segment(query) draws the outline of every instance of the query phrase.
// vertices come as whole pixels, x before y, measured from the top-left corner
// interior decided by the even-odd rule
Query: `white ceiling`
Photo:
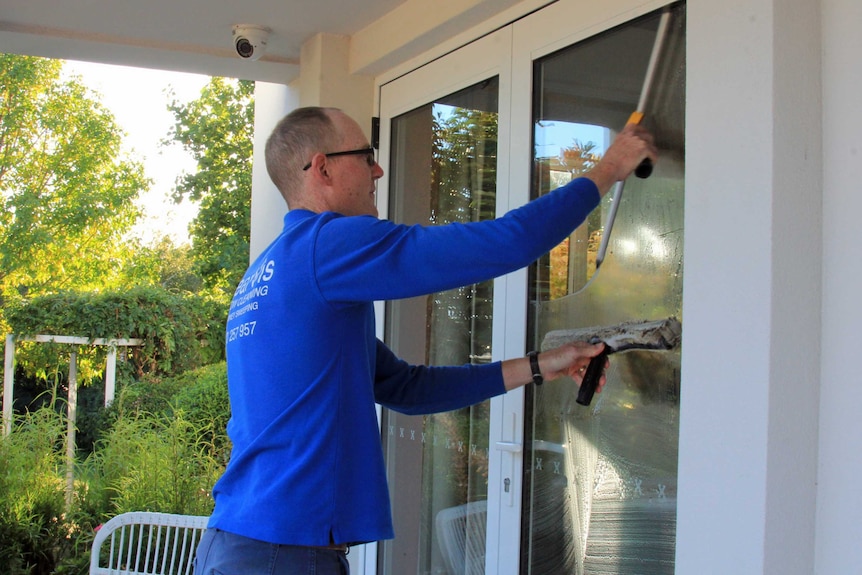
[[[229,2],[213,0],[0,0],[0,52],[163,69],[286,83],[298,76],[301,45],[319,32],[351,36],[402,4],[405,0],[237,0]],[[231,28],[238,24],[262,25],[272,29],[266,51],[259,61],[242,60],[234,51]]]

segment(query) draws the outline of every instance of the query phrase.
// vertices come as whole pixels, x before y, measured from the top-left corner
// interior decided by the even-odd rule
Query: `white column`
[[[862,83],[862,34],[862,4],[857,0],[821,0],[823,39],[823,112],[824,162],[822,372],[821,379],[816,566],[813,572],[820,574],[859,573],[862,559],[862,459],[859,455],[862,444],[862,378],[859,374],[860,328],[862,321],[862,305],[858,296],[862,281],[862,226],[859,221],[862,210],[862,146],[859,136],[862,131],[862,116],[858,112]]]
[[[252,184],[250,249],[250,262],[255,259],[281,231],[283,218],[287,211],[286,203],[269,177],[265,163],[265,144],[274,127],[282,117],[298,106],[299,97],[297,91],[286,85],[257,82],[255,88],[255,127]]]
[[[116,375],[116,365],[117,345],[108,345],[107,354],[105,374],[105,393],[104,406],[107,407],[112,403],[115,397]]]
[[[812,573],[814,555],[819,385],[821,238],[820,46],[819,3],[802,0],[729,0],[687,3],[687,80],[684,316],[676,572],[685,574]]]
[[[3,406],[3,432],[5,436],[11,432],[13,415],[14,387],[14,364],[15,338],[14,334],[7,334],[5,346],[4,381]]]
[[[67,512],[71,509],[72,499],[74,492],[74,469],[76,445],[77,394],[77,351],[72,351],[70,355],[68,382],[67,429],[66,456],[66,488],[65,499]]]
[[[373,77],[352,73],[350,66],[350,37],[330,34],[318,34],[303,44],[301,54],[301,105],[331,106],[339,108],[358,122],[368,136],[370,130],[370,119],[372,115],[374,90]]]

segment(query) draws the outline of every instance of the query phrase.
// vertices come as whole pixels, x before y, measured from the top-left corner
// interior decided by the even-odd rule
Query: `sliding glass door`
[[[383,88],[383,148],[390,150],[387,165],[388,217],[398,222],[431,226],[477,221],[496,218],[499,162],[498,145],[501,73],[507,73],[498,47],[510,43],[510,34],[504,31],[474,45],[449,65],[438,61],[405,81]],[[378,572],[392,574],[485,573],[490,441],[491,400],[469,408],[425,416],[408,416],[384,410],[381,419],[393,504],[397,540],[379,545]],[[494,281],[490,281],[411,299],[389,302],[385,306],[385,340],[398,355],[413,363],[433,365],[481,364],[493,361]],[[436,98],[423,90],[413,93],[420,80],[436,87],[449,84]]]
[[[665,352],[633,351],[612,355],[607,388],[588,408],[575,403],[576,386],[568,380],[524,388],[464,410],[421,417],[381,412],[381,434],[387,461],[397,538],[377,546],[377,574],[496,574],[673,573],[680,348]],[[378,186],[380,215],[399,222],[432,226],[494,218],[574,178],[596,162],[638,105],[662,20],[663,4],[625,0],[597,3],[562,0],[380,86],[380,161],[387,173]],[[398,355],[413,363],[444,365],[496,361],[539,349],[548,331],[674,317],[681,320],[684,171],[685,5],[672,5],[643,121],[656,133],[662,157],[650,178],[625,182],[612,230],[606,230],[611,194],[573,235],[529,268],[482,284],[381,305],[381,335]],[[596,259],[604,236],[608,245],[600,266]]]
[[[590,169],[647,93],[644,122],[653,130],[661,149],[661,159],[648,179],[631,178],[623,186],[613,227],[606,223],[615,198],[609,193],[599,209],[567,240],[538,261],[531,269],[529,339],[538,350],[549,331],[681,317],[684,172],[684,6],[678,4],[663,17],[663,11],[654,12],[533,61],[533,195],[541,195]],[[521,573],[533,574],[668,574],[674,572],[680,350],[667,351],[631,351],[612,356],[606,389],[588,407],[578,404],[571,384],[558,383],[527,390],[528,405]],[[655,47],[657,59],[650,85],[646,85],[647,67]],[[603,242],[608,245],[604,257],[599,253]]]

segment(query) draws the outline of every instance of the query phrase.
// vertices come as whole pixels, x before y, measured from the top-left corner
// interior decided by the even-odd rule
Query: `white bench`
[[[116,516],[103,525],[96,534],[91,550],[90,575],[192,575],[194,554],[207,523],[209,517],[146,512],[130,512]]]

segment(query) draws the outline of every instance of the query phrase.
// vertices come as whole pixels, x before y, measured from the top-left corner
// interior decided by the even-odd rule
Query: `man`
[[[196,574],[347,574],[347,545],[394,537],[375,403],[409,414],[431,413],[465,407],[531,382],[568,375],[580,383],[584,369],[604,345],[571,344],[536,355],[481,366],[435,367],[407,365],[375,337],[374,301],[411,297],[480,282],[526,266],[568,236],[584,219],[614,182],[625,178],[645,158],[657,159],[650,136],[638,126],[627,126],[589,174],[494,221],[427,227],[398,225],[377,218],[375,183],[384,174],[358,124],[337,108],[302,108],[286,116],[275,128],[266,145],[267,170],[289,206],[282,233],[250,267],[234,294],[227,325],[228,377],[232,416],[227,428],[234,447],[226,471],[214,488],[215,508],[197,555]]]

